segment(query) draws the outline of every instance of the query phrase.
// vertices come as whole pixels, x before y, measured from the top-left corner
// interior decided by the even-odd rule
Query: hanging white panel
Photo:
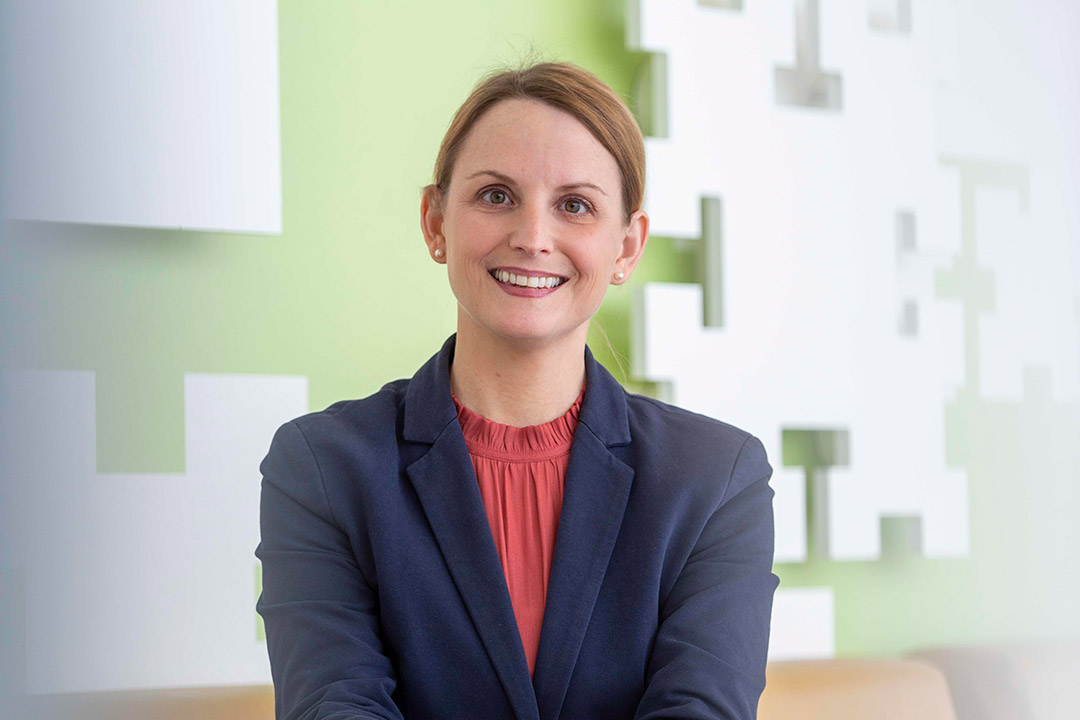
[[[7,175],[8,215],[18,219],[277,234],[282,227],[277,32],[277,9],[275,0],[96,0],[55,0],[45,3],[10,3],[5,21],[3,54],[8,76],[7,138],[12,165]]]

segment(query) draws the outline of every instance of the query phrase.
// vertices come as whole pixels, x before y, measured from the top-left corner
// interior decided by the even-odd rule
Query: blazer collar
[[[406,441],[434,443],[448,424],[458,418],[450,388],[449,373],[457,338],[455,333],[447,338],[439,352],[433,356],[418,370],[409,383],[406,393],[403,434]],[[615,378],[594,357],[587,344],[584,349],[586,373],[586,388],[578,423],[585,424],[607,447],[629,444],[631,439],[627,414],[625,391]]]

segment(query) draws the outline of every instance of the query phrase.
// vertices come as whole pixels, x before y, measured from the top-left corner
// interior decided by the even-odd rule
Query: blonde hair
[[[455,161],[468,134],[479,118],[496,103],[508,99],[533,99],[568,113],[580,121],[616,160],[622,183],[622,208],[627,223],[633,212],[641,208],[644,198],[645,168],[645,152],[643,136],[637,123],[626,104],[614,90],[592,73],[570,63],[543,62],[514,70],[496,70],[481,80],[457,111],[442,141],[434,169],[434,184],[444,197],[448,190]]]

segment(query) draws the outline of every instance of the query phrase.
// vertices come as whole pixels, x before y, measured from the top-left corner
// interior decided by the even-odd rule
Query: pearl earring
[[[615,275],[616,279],[621,280],[624,278],[624,274],[621,270],[615,273]]]
[[[434,254],[436,258],[441,258],[443,255],[443,251],[441,248],[437,248],[436,250],[435,248]]]

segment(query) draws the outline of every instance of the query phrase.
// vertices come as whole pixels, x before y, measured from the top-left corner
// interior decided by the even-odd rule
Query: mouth
[[[488,272],[499,283],[524,288],[547,289],[558,287],[568,281],[566,277],[551,275],[536,275],[516,274],[507,270],[493,269]]]

